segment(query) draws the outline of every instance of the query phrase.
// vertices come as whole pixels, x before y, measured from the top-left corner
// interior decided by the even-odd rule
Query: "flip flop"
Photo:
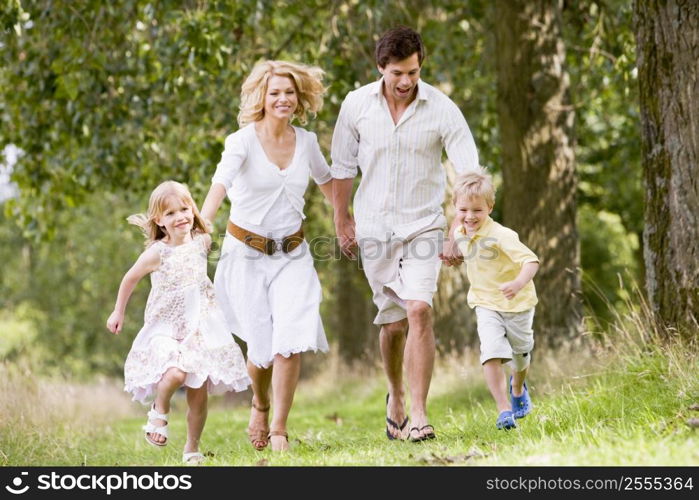
[[[414,430],[420,433],[426,428],[430,428],[430,431],[426,434],[415,438],[411,437],[408,439],[412,442],[420,442],[428,440],[435,439],[436,435],[434,431],[434,427],[430,424],[426,424],[426,425],[419,428],[417,427],[413,427],[409,430],[411,435]]]
[[[386,435],[389,440],[401,440],[393,436],[390,432],[389,427],[391,427],[401,432],[404,430],[408,423],[408,417],[406,416],[400,427],[397,423],[387,416],[386,417],[386,424],[387,422],[386,431]],[[387,393],[386,398],[386,406],[388,409],[388,404],[390,395],[391,394]]]

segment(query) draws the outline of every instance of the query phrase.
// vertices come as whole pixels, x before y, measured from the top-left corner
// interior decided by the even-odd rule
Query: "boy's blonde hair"
[[[321,109],[323,102],[323,95],[326,90],[321,81],[324,74],[323,70],[317,67],[284,61],[274,61],[268,60],[255,65],[251,73],[247,78],[242,86],[240,110],[238,117],[240,127],[248,123],[261,120],[264,116],[264,102],[270,76],[288,77],[293,83],[297,92],[298,104],[294,114],[302,125],[307,124],[307,112],[315,114]]]
[[[209,233],[210,231],[207,224],[201,215],[189,191],[185,185],[175,181],[165,181],[156,187],[150,196],[148,210],[146,214],[135,214],[128,217],[126,221],[140,227],[146,239],[146,246],[150,245],[154,242],[167,236],[166,231],[155,222],[164,214],[168,199],[174,197],[192,208],[193,218],[193,230],[204,233]]]
[[[469,172],[458,175],[454,183],[453,192],[453,204],[461,197],[471,198],[476,197],[483,197],[489,208],[493,208],[495,200],[495,190],[493,185],[491,175],[482,172]]]

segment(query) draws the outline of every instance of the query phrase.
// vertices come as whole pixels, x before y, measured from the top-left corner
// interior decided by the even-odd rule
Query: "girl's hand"
[[[123,325],[124,315],[125,314],[115,311],[114,310],[108,319],[106,326],[112,333],[116,334],[120,333]]]

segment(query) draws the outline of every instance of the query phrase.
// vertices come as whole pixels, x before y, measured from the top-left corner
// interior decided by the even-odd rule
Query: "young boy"
[[[539,258],[519,240],[517,233],[492,220],[489,215],[493,209],[495,193],[490,175],[481,173],[465,173],[456,178],[453,196],[458,224],[453,237],[465,261],[470,288],[467,297],[469,306],[475,309],[481,351],[480,360],[483,366],[485,380],[497,406],[499,414],[496,423],[498,429],[516,428],[515,419],[522,418],[531,411],[532,405],[525,381],[534,343],[532,325],[537,297],[532,279],[539,268]],[[509,401],[505,389],[505,375],[500,365],[508,362],[512,367],[512,374],[509,379],[510,393]]]

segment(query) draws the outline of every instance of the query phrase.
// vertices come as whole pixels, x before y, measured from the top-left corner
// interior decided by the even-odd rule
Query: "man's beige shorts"
[[[379,325],[399,321],[407,317],[406,301],[413,300],[425,301],[431,308],[433,296],[437,289],[437,281],[441,265],[439,257],[443,245],[444,233],[443,229],[434,229],[420,234],[409,240],[396,239],[384,242],[368,238],[358,238],[363,269],[373,292],[373,300],[379,311],[373,323]]]
[[[477,318],[477,329],[480,341],[480,360],[482,364],[491,359],[503,359],[510,360],[516,371],[520,371],[529,366],[531,356],[530,353],[534,347],[533,328],[534,308],[521,312],[504,312],[496,311],[480,306],[476,306],[475,310]]]

